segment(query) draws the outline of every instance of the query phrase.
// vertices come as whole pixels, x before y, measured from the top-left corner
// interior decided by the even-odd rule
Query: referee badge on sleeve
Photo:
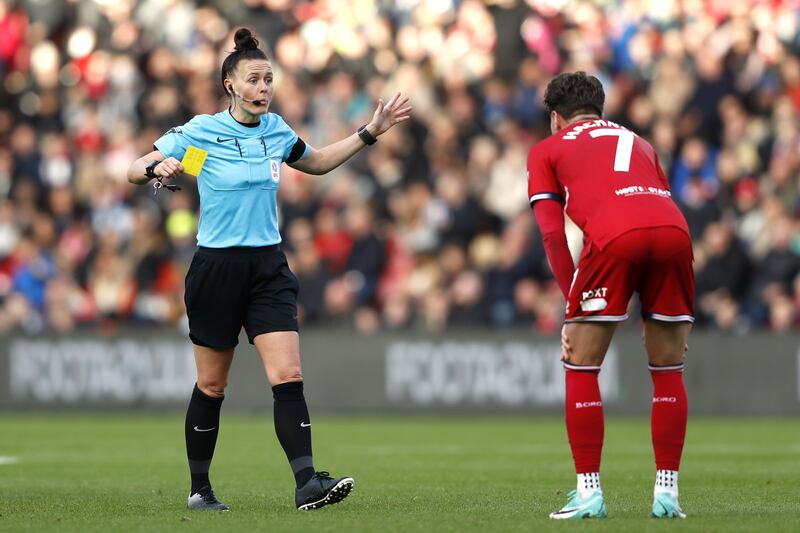
[[[270,169],[270,175],[273,182],[279,183],[280,179],[280,171],[281,161],[274,159],[269,159]]]

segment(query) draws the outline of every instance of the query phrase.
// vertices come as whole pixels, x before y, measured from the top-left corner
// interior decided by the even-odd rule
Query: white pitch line
[[[15,464],[19,462],[19,458],[12,456],[0,456],[0,465],[4,465]]]

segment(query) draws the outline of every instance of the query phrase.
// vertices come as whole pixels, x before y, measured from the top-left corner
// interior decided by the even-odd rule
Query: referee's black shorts
[[[226,349],[237,346],[240,331],[243,326],[250,342],[259,334],[280,331],[298,331],[297,308],[298,281],[288,266],[286,258],[279,245],[262,247],[238,247],[218,249],[201,247],[196,251],[186,276],[184,297],[189,324],[189,336],[194,344],[217,349]]]

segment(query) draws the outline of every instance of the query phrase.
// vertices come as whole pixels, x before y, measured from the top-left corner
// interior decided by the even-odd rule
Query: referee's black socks
[[[209,470],[218,434],[220,411],[224,397],[211,397],[202,392],[195,384],[191,399],[187,410],[185,422],[185,433],[187,454],[191,478],[191,494],[196,494],[203,486],[210,486],[209,475]]]
[[[315,473],[312,456],[311,435],[311,425],[303,390],[303,381],[296,381],[279,384],[272,387],[274,402],[274,424],[277,437],[286,454],[295,477],[298,488],[306,484]]]

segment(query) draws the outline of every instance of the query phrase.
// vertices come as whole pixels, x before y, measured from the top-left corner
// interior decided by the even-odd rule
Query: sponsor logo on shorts
[[[606,308],[608,304],[607,300],[603,298],[590,298],[592,299],[585,300],[581,302],[581,309],[585,312],[600,311]]]
[[[602,401],[591,401],[589,402],[577,402],[575,403],[575,407],[581,409],[579,408],[601,407],[602,407]]]
[[[601,287],[596,289],[591,289],[587,291],[582,291],[582,301],[587,299],[594,298],[605,298],[607,294],[608,289],[605,287]]]
[[[675,397],[654,397],[652,402],[655,403],[677,403],[677,398]]]
[[[581,311],[588,312],[600,311],[606,308],[608,304],[606,297],[608,291],[607,287],[602,287],[595,289],[591,289],[586,291],[582,291],[581,304]]]

